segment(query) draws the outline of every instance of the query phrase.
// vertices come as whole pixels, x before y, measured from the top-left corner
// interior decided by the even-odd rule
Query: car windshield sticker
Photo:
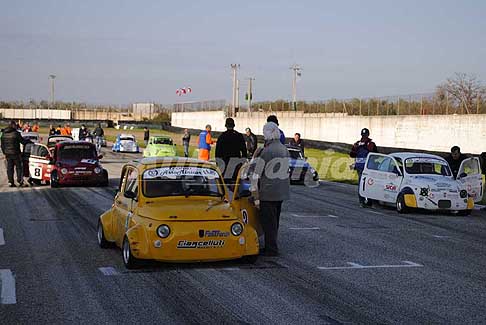
[[[209,168],[193,167],[162,167],[160,168],[156,168],[145,171],[143,175],[144,179],[151,179],[156,178],[163,177],[171,179],[175,179],[182,176],[201,176],[206,177],[209,179],[219,179],[219,174],[214,170]]]
[[[410,167],[415,163],[435,163],[443,165],[447,165],[446,164],[444,161],[434,158],[422,158],[419,157],[415,158],[408,158],[405,163],[406,165],[406,167]]]
[[[82,159],[81,161],[82,163],[95,164],[97,163],[97,160],[91,159]]]
[[[91,149],[91,146],[83,145],[67,145],[63,147],[63,150],[87,150]]]

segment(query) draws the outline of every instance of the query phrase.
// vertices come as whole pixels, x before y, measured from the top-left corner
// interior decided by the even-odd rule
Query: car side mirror
[[[103,155],[101,154],[100,155],[99,154],[97,158],[99,159],[102,159],[103,157]]]
[[[467,173],[464,172],[460,174],[459,177],[460,178],[464,178],[468,176]]]
[[[136,199],[136,193],[132,191],[125,191],[124,194],[125,197],[129,199],[133,199],[132,200]]]

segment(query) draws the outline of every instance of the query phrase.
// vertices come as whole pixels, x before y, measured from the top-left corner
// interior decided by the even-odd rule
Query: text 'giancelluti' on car
[[[398,212],[403,213],[415,209],[438,210],[455,212],[461,215],[470,215],[475,203],[481,201],[483,194],[483,181],[478,158],[468,158],[462,162],[457,178],[454,177],[446,160],[438,156],[421,153],[410,153],[395,153],[388,155],[373,153],[368,155],[366,163],[359,186],[359,194],[365,198],[366,205],[371,205],[371,201],[378,201],[387,204],[394,204]]]

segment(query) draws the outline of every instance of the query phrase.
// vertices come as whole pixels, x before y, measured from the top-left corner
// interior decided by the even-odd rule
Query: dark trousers
[[[362,186],[361,182],[363,170],[356,169],[358,170],[356,170],[358,174],[358,195],[359,201],[360,203],[364,203],[364,197],[360,196],[359,191],[360,187]]]
[[[184,151],[184,155],[185,157],[189,157],[189,143],[183,143]]]
[[[281,211],[282,201],[260,201],[260,221],[264,232],[265,238],[265,251],[272,253],[278,253],[278,232],[280,215]]]
[[[6,155],[7,165],[7,172],[8,182],[12,184],[14,184],[14,169],[15,167],[17,178],[17,182],[19,183],[23,181],[23,174],[21,156],[19,155],[8,155],[7,157]]]

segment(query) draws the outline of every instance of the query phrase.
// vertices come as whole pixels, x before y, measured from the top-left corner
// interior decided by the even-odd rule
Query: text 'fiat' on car
[[[438,156],[421,153],[408,153],[395,153],[388,155],[373,153],[368,154],[366,163],[359,186],[359,194],[365,198],[365,202],[370,205],[372,201],[378,201],[387,204],[394,204],[398,212],[403,213],[415,209],[438,210],[455,212],[461,215],[470,215],[475,203],[481,201],[483,194],[483,182],[478,158],[469,158],[463,161],[460,167],[457,179],[455,179],[446,160]]]
[[[165,262],[201,262],[237,259],[241,258],[254,263],[259,253],[258,233],[254,225],[257,217],[256,210],[248,201],[247,191],[239,195],[237,187],[233,200],[229,203],[229,195],[220,172],[215,164],[187,158],[159,158],[151,157],[126,164],[123,168],[118,192],[115,197],[112,208],[100,216],[97,235],[99,244],[103,249],[113,243],[121,248],[123,262],[128,269],[139,266],[142,260],[153,260]]]

